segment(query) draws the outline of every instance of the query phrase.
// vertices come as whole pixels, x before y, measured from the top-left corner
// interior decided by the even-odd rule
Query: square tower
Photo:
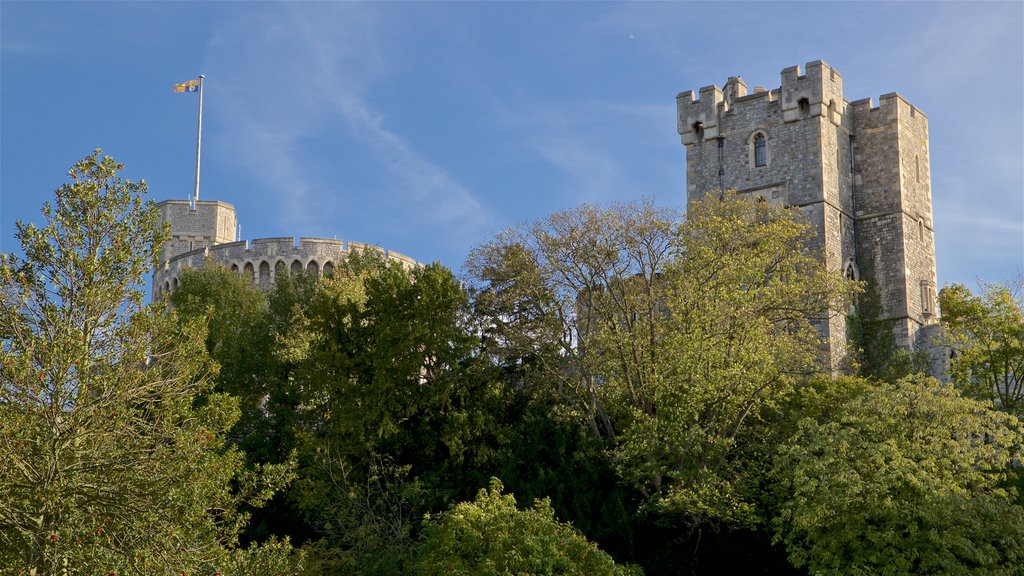
[[[237,241],[237,224],[234,205],[216,201],[196,201],[193,209],[188,200],[166,200],[156,204],[162,221],[170,225],[171,237],[165,244],[160,255],[157,269],[161,269],[173,257],[195,250],[219,244]]]
[[[915,351],[927,348],[919,329],[936,322],[934,249],[928,164],[927,118],[895,93],[881,97],[881,107],[872,108],[868,99],[849,104],[843,97],[841,75],[822,61],[809,62],[803,75],[798,65],[782,70],[780,88],[769,90],[757,87],[748,95],[746,84],[738,77],[729,78],[723,90],[715,86],[702,87],[696,100],[692,91],[677,95],[677,128],[687,152],[687,195],[690,202],[726,188],[782,205],[798,207],[817,233],[814,248],[828,269],[853,278],[863,277],[878,295],[879,309],[876,320],[891,323],[897,346]],[[838,370],[847,354],[847,319],[845,314],[835,314],[817,326],[828,342],[831,369]]]

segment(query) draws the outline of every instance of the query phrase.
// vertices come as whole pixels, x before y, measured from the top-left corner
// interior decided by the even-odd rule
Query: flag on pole
[[[200,85],[200,79],[194,79],[186,82],[178,84],[174,84],[173,90],[175,93],[192,92],[198,92]]]

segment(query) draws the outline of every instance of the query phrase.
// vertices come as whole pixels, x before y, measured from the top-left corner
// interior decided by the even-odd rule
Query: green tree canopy
[[[616,565],[614,560],[572,527],[557,520],[548,500],[537,500],[531,508],[519,511],[513,494],[502,494],[503,485],[493,478],[489,489],[481,489],[474,501],[457,504],[452,510],[428,519],[419,551],[416,573],[426,576],[445,575],[501,576],[512,574],[602,576],[641,574],[640,569]]]
[[[736,437],[750,421],[784,397],[800,377],[829,367],[821,356],[820,335],[814,326],[845,306],[856,285],[827,273],[809,245],[814,233],[796,212],[729,194],[692,204],[685,222],[679,223],[674,213],[643,204],[598,208],[587,206],[554,215],[531,226],[506,232],[471,254],[467,267],[477,280],[476,306],[488,352],[510,364],[537,366],[551,388],[595,435],[603,439],[623,478],[665,509],[698,520],[750,521],[753,506],[736,493],[734,464]]]
[[[808,397],[796,433],[781,447],[774,464],[782,503],[774,524],[778,540],[786,545],[792,562],[817,574],[844,575],[895,574],[1017,574],[1024,559],[1024,510],[1013,502],[1016,493],[1006,484],[1008,475],[1020,473],[1010,465],[1024,445],[1020,421],[1011,415],[992,410],[984,403],[961,397],[956,389],[920,375],[892,383],[874,383],[855,379],[824,380],[800,393]]]
[[[180,323],[162,306],[144,307],[141,281],[152,265],[164,235],[153,203],[142,203],[145,184],[119,178],[120,164],[96,152],[71,168],[70,181],[57,189],[55,204],[44,204],[45,227],[17,223],[17,234],[24,256],[4,254],[0,267],[0,563],[29,574],[110,573],[182,574],[203,571],[256,573],[273,565],[287,566],[288,546],[277,543],[243,552],[234,545],[246,517],[236,511],[240,501],[262,502],[289,478],[287,468],[269,467],[260,474],[242,468],[242,453],[224,449],[224,436],[238,415],[236,404],[229,396],[209,393],[199,405],[193,400],[208,388],[216,369],[203,346],[205,322]]]

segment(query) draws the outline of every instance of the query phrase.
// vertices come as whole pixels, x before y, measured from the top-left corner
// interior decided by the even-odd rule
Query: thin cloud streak
[[[471,236],[491,219],[475,196],[443,168],[424,159],[408,142],[385,126],[384,117],[367,103],[376,82],[387,75],[387,60],[380,44],[388,42],[371,14],[361,6],[322,6],[315,10],[273,10],[236,19],[218,33],[207,54],[208,66],[222,70],[221,89],[227,101],[222,129],[227,133],[221,152],[241,166],[252,166],[254,179],[264,181],[263,188],[273,187],[273,201],[282,202],[281,221],[296,233],[336,226],[337,204],[358,204],[361,214],[349,218],[369,218],[368,212],[385,216],[403,229],[419,228],[443,237]],[[345,185],[346,162],[357,162],[357,157],[368,158],[372,168],[379,169],[374,190],[358,190],[359,200],[354,202]],[[323,153],[334,153],[345,160],[326,163],[306,157],[309,141],[325,142]]]

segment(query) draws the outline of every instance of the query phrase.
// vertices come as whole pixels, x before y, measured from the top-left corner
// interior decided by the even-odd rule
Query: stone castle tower
[[[781,87],[770,91],[756,86],[750,94],[741,78],[730,77],[722,90],[716,86],[701,87],[697,99],[691,90],[677,95],[678,131],[687,150],[687,200],[692,201],[728,188],[775,203],[798,207],[817,231],[816,249],[828,268],[867,282],[878,298],[878,319],[890,322],[897,345],[909,350],[930,351],[931,331],[938,320],[927,117],[895,92],[881,96],[876,108],[868,98],[848,103],[843,96],[841,74],[822,61],[809,62],[803,74],[797,65],[781,71]],[[841,313],[819,328],[828,340],[834,370],[846,354],[847,320]]]
[[[328,274],[353,251],[375,251],[407,268],[419,265],[417,261],[402,254],[359,242],[325,238],[289,237],[265,238],[246,241],[237,239],[238,224],[233,205],[218,201],[165,200],[156,204],[161,220],[170,226],[171,238],[164,246],[153,273],[151,297],[155,301],[177,289],[180,276],[184,270],[203,268],[208,260],[227,267],[263,288],[271,287],[279,275],[297,273]]]

